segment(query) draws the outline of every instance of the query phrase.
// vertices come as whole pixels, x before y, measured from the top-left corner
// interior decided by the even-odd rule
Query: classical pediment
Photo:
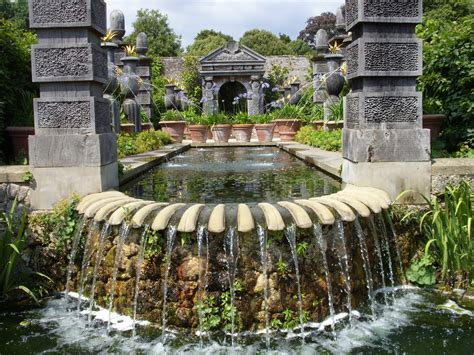
[[[238,44],[237,42],[231,41],[227,45],[215,50],[205,57],[200,60],[201,64],[215,63],[218,62],[232,63],[247,62],[264,63],[266,59],[261,55],[247,47],[243,45]]]

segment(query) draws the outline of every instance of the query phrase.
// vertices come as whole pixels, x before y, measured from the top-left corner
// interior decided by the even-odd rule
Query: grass
[[[474,195],[467,181],[463,181],[457,186],[448,186],[442,196],[430,198],[423,197],[429,207],[428,211],[419,216],[419,226],[421,231],[426,238],[424,257],[432,257],[433,262],[438,268],[440,281],[450,284],[459,283],[463,284],[467,281],[470,286],[474,286],[473,274],[474,268],[474,245],[472,239],[473,217],[473,207],[472,202]],[[407,213],[402,220],[412,218],[413,213]],[[400,197],[408,192],[406,190]]]

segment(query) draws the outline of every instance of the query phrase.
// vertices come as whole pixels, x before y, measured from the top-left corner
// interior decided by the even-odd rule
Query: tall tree
[[[298,38],[304,41],[309,45],[314,48],[315,45],[314,40],[316,34],[319,29],[325,29],[330,37],[334,35],[336,30],[335,24],[336,22],[336,15],[330,12],[325,12],[318,16],[311,17],[307,20],[305,29],[302,30],[299,35]]]
[[[208,54],[212,51],[216,49],[225,45],[229,41],[233,39],[231,36],[212,30],[205,29],[199,32],[195,38],[193,43],[187,47],[187,54],[200,57]]]
[[[244,33],[244,34],[240,40],[240,43],[246,46],[262,55],[266,56],[275,55],[283,55],[292,54],[292,52],[288,45],[282,41],[279,37],[269,31],[257,29],[253,29]]]
[[[9,20],[15,23],[19,27],[23,29],[29,29],[29,19],[28,0],[0,0],[0,18]]]
[[[181,37],[176,34],[173,29],[170,28],[168,21],[168,17],[157,10],[141,9],[137,12],[137,18],[133,24],[134,29],[131,35],[126,38],[126,42],[134,43],[137,35],[141,32],[147,33],[148,39],[149,48],[148,55],[152,57],[161,57],[176,56],[181,53]]]

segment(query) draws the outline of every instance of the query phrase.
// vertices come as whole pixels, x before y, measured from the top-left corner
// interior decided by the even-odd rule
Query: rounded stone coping
[[[122,224],[128,216],[132,216],[131,221],[132,228],[141,228],[150,215],[155,214],[150,228],[155,231],[160,231],[167,228],[173,216],[180,217],[176,227],[179,232],[191,233],[196,231],[201,212],[207,207],[212,208],[207,224],[208,231],[216,234],[223,233],[226,229],[226,204],[211,205],[188,203],[170,203],[143,200],[130,197],[119,191],[108,191],[85,196],[76,207],[78,212],[88,218],[93,218],[97,222],[106,222],[113,226]],[[347,222],[353,222],[358,216],[369,217],[372,213],[377,214],[389,207],[392,201],[387,193],[379,189],[366,187],[359,187],[348,185],[345,189],[336,193],[319,197],[289,201],[282,201],[275,204],[264,202],[256,204],[265,219],[267,231],[283,231],[287,225],[280,211],[287,212],[293,222],[298,228],[305,229],[311,228],[314,224],[331,225],[338,219]],[[240,203],[237,209],[237,230],[243,234],[255,230],[256,224],[252,211],[248,204]],[[317,218],[312,218],[310,213],[314,214]]]

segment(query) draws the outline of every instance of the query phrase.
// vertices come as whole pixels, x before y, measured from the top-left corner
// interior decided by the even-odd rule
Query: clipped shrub
[[[305,126],[300,129],[295,138],[297,142],[328,151],[342,151],[342,130],[325,131],[321,129],[316,129],[310,126]]]
[[[121,158],[146,152],[156,150],[167,144],[172,143],[172,139],[168,133],[161,131],[148,130],[142,132],[130,134],[126,133],[119,133],[117,142],[118,148],[118,157]]]

